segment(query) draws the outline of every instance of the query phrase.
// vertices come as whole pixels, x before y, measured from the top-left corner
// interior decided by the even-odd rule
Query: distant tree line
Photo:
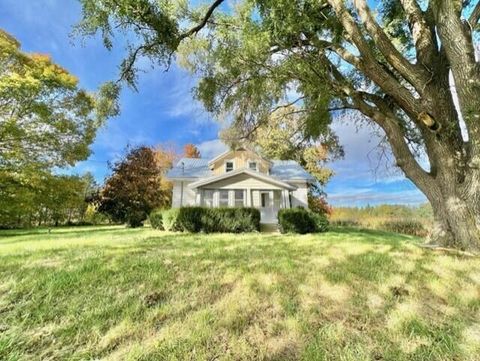
[[[410,218],[429,219],[433,219],[433,213],[432,208],[427,202],[416,206],[412,206],[397,204],[390,204],[368,205],[361,207],[332,207],[332,213],[338,217],[343,216],[349,216],[353,218],[371,217],[396,218]]]
[[[94,223],[98,221],[93,219],[88,200],[92,198],[97,191],[98,187],[92,175],[88,173],[83,176],[55,175],[46,173],[25,185],[20,184],[11,178],[7,178],[2,182],[0,194],[2,201],[2,208],[0,212],[0,228],[13,228],[43,226],[54,226],[77,223]]]

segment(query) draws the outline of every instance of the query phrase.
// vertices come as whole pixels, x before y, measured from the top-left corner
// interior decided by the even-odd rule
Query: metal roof
[[[210,159],[202,158],[182,158],[167,174],[167,178],[173,179],[178,178],[206,178],[214,175],[209,166]],[[270,176],[277,179],[286,181],[293,180],[298,180],[315,181],[314,177],[295,161],[291,160],[272,160],[272,166],[270,170]]]
[[[173,168],[169,170],[167,174],[167,178],[197,178],[208,177],[214,174],[210,169],[208,165],[209,159],[201,158],[181,158],[177,164]]]

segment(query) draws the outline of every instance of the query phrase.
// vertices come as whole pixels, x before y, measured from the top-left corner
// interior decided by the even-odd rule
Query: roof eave
[[[213,183],[239,175],[243,173],[247,174],[253,177],[259,178],[272,183],[279,185],[284,188],[291,190],[296,190],[298,187],[267,175],[256,172],[244,168],[216,176],[215,176],[200,180],[192,183],[187,186],[193,189],[206,185]]]
[[[196,180],[201,178],[203,177],[189,177],[181,176],[183,177],[169,176],[168,175],[164,178],[169,181],[189,181]]]

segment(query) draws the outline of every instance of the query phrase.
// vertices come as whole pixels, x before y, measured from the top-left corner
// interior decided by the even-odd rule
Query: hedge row
[[[278,215],[280,230],[283,233],[297,233],[301,234],[323,232],[327,231],[329,223],[325,215],[315,213],[306,209],[298,207],[299,208],[285,209],[279,210]]]
[[[254,208],[215,208],[193,207],[185,207],[181,208],[174,208],[162,211],[154,211],[150,216],[150,222],[153,228],[162,229],[169,231],[183,231],[195,233],[200,232],[208,233],[221,232],[236,233],[258,231],[260,228],[260,213],[258,209]]]

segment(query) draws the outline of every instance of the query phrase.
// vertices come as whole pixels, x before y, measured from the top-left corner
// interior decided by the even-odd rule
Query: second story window
[[[233,161],[229,161],[225,162],[225,171],[228,172],[233,171],[234,167],[234,165]]]
[[[252,170],[256,171],[258,170],[257,167],[257,162],[253,161],[250,161],[248,164],[249,169]]]

